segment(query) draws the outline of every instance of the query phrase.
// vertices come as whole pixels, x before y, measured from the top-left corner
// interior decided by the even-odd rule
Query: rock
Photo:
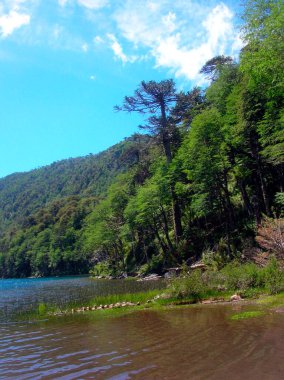
[[[163,276],[161,276],[157,274],[151,274],[149,275],[144,277],[139,279],[139,280],[136,281],[148,281],[152,280],[154,281],[159,279]]]
[[[175,277],[179,275],[180,275],[182,269],[179,267],[175,267],[173,268],[168,268],[166,273],[164,275],[165,278],[168,279]]]
[[[177,276],[176,275],[176,274],[172,272],[167,272],[164,274],[164,278],[167,279],[171,279]]]
[[[206,265],[205,264],[201,262],[198,262],[190,266],[191,271],[192,270],[199,269],[204,270],[206,269]]]
[[[240,295],[235,294],[233,295],[232,295],[230,299],[232,302],[235,301],[241,301],[242,299]]]
[[[116,278],[118,279],[124,279],[128,277],[127,273],[123,273]]]
[[[126,302],[126,306],[135,306],[135,303],[130,302]]]

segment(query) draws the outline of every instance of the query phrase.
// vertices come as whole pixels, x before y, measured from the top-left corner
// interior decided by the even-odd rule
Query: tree
[[[213,81],[217,80],[218,76],[219,76],[220,70],[224,65],[231,65],[233,64],[233,60],[230,56],[226,56],[223,55],[214,57],[206,62],[204,66],[201,68],[200,73],[205,75],[206,78],[211,80]]]
[[[272,164],[278,178],[283,179],[279,181],[279,190],[283,192],[284,184],[284,131],[283,127],[284,115],[284,41],[283,37],[284,19],[284,4],[282,0],[247,0],[243,18],[245,22],[243,29],[243,36],[247,46],[242,50],[240,67],[247,83],[247,91],[250,95],[250,97],[255,99],[253,107],[258,110],[258,118],[255,122],[261,148],[260,153],[268,163]]]
[[[172,160],[172,145],[171,136],[175,135],[172,133],[173,125],[169,120],[169,114],[172,107],[178,99],[174,82],[172,79],[159,82],[151,81],[147,82],[143,81],[135,92],[133,96],[126,96],[122,106],[116,106],[115,109],[119,111],[136,112],[143,114],[147,113],[151,115],[148,119],[148,125],[141,127],[148,129],[151,133],[160,137],[168,165]],[[178,200],[174,188],[174,184],[171,184],[172,205],[175,236],[177,243],[182,235],[181,212]]]

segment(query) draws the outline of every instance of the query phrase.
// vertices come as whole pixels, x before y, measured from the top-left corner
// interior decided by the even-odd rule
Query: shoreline
[[[284,291],[274,295],[270,295],[264,292],[260,293],[256,296],[237,299],[232,299],[234,292],[230,292],[218,297],[203,297],[198,300],[190,298],[181,299],[170,297],[172,298],[164,298],[157,294],[154,298],[136,302],[126,301],[131,296],[141,298],[142,294],[146,295],[150,292],[136,293],[124,295],[119,295],[120,298],[126,300],[120,302],[107,304],[102,303],[98,305],[90,303],[84,306],[68,308],[68,307],[64,310],[55,310],[51,311],[45,310],[37,315],[41,317],[67,317],[79,315],[103,317],[116,316],[121,316],[132,312],[150,310],[165,310],[177,308],[197,306],[220,305],[244,305],[253,304],[258,307],[260,306],[267,307],[277,307],[284,311]]]

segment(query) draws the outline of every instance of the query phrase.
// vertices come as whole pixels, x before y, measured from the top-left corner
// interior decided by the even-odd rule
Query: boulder
[[[233,295],[232,295],[230,299],[232,302],[237,301],[241,301],[242,299],[240,295],[236,294],[235,294]]]

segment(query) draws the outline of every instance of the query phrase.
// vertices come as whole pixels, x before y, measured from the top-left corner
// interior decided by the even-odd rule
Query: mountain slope
[[[53,200],[72,195],[89,196],[99,196],[104,194],[117,175],[125,171],[136,162],[137,158],[135,147],[137,143],[135,136],[124,141],[96,155],[89,155],[85,157],[72,158],[56,162],[50,165],[24,173],[16,173],[0,179],[0,234],[3,234],[9,225],[20,223],[25,218],[32,214]],[[149,140],[149,136],[139,136],[139,143],[145,143]]]

